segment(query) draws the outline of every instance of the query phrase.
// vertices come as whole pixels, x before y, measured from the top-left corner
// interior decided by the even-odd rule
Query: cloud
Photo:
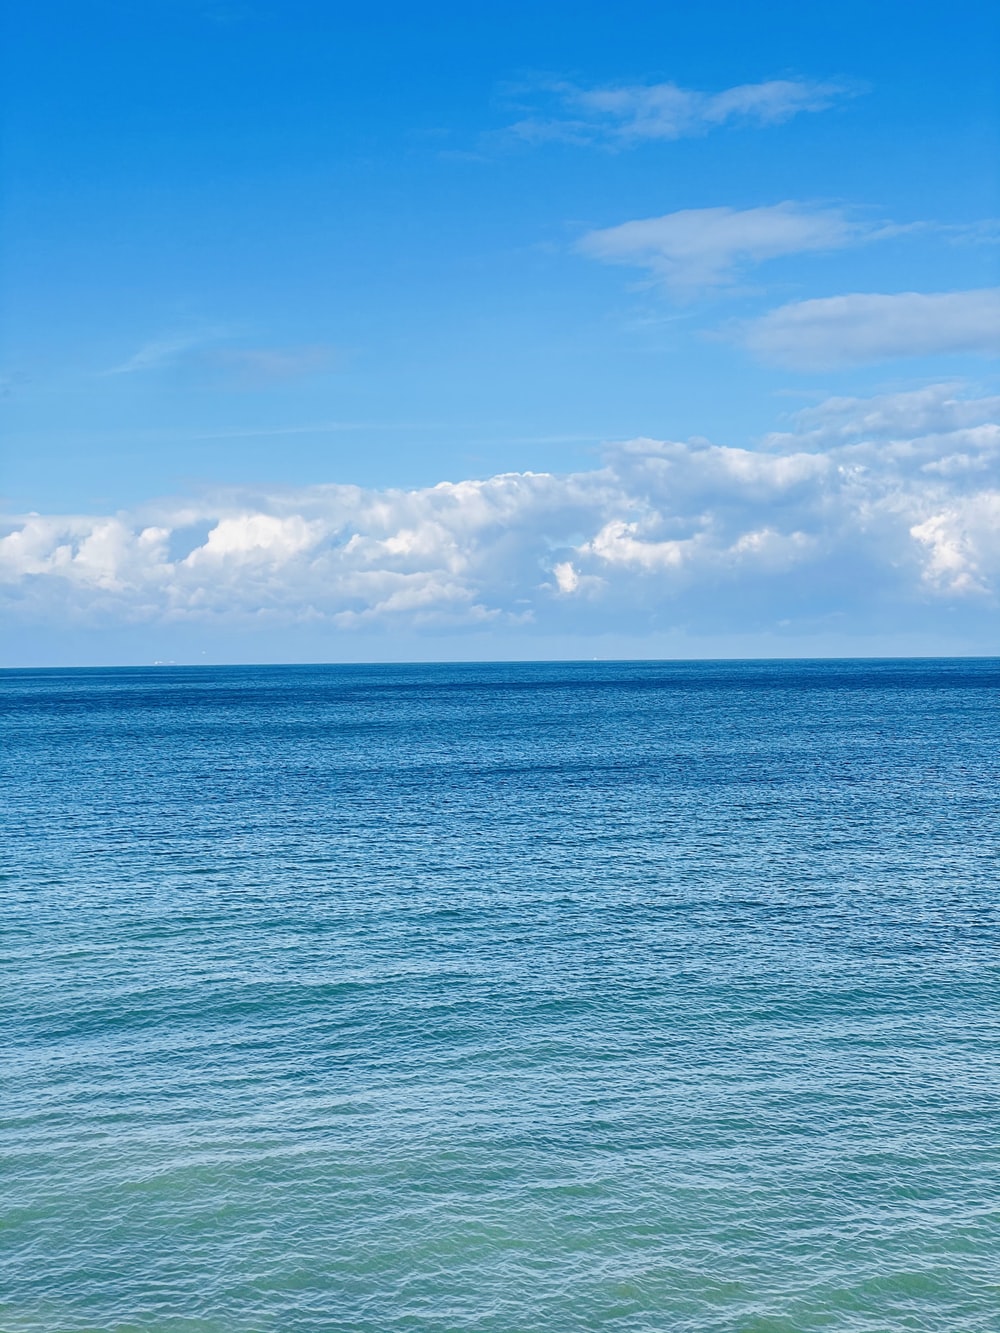
[[[206,341],[218,335],[202,332],[167,335],[147,342],[123,362],[102,373],[109,376],[139,373],[158,369],[175,364],[186,355],[202,347]]]
[[[789,200],[776,205],[740,210],[724,207],[685,210],[589,232],[577,243],[581,253],[601,261],[643,267],[678,296],[688,295],[699,288],[715,286],[731,281],[738,266],[798,253],[832,250],[885,233],[885,227],[866,226],[848,219],[842,210],[813,208]]]
[[[684,89],[673,83],[612,85],[584,88],[567,81],[549,82],[538,90],[553,102],[550,114],[535,113],[511,125],[510,132],[529,142],[560,141],[628,146],[644,140],[671,140],[699,136],[726,124],[766,126],[782,123],[801,113],[824,110],[850,91],[843,85],[787,78],[737,86],[715,93]]]
[[[996,398],[974,398],[946,385],[868,400],[833,399],[803,412],[755,450],[691,441],[636,440],[612,447],[602,467],[565,475],[515,473],[407,490],[328,485],[264,494],[234,491],[101,516],[28,516],[10,520],[0,541],[0,583],[7,612],[36,622],[93,624],[202,622],[278,626],[317,621],[338,630],[505,626],[523,632],[680,629],[724,633],[840,618],[840,623],[926,623],[952,606],[979,607],[978,615],[995,618],[1000,587],[1000,434]]]
[[[233,347],[216,349],[205,357],[206,363],[229,373],[242,386],[249,387],[295,379],[324,371],[335,364],[337,357],[336,349],[324,344],[287,347]]]
[[[741,326],[738,337],[747,348],[764,360],[802,369],[819,369],[914,356],[965,353],[994,356],[1000,353],[1000,287],[941,293],[904,292],[899,294],[857,293],[787,304]]]
[[[792,417],[793,429],[786,432],[775,432],[765,438],[765,447],[773,449],[828,448],[861,440],[878,441],[883,452],[887,445],[905,447],[916,438],[925,448],[933,439],[952,444],[969,431],[991,437],[996,427],[990,423],[1000,419],[1000,396],[972,398],[963,395],[961,383],[938,383],[915,389],[866,398],[848,397],[830,397],[817,405],[796,411]]]
[[[231,331],[218,329],[166,336],[146,343],[122,363],[104,372],[105,375],[121,375],[177,369],[218,380],[232,387],[253,388],[310,375],[328,369],[336,360],[336,349],[324,344],[315,344],[271,347],[233,344]]]

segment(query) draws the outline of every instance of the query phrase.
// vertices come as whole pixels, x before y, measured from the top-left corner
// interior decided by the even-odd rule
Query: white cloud
[[[340,629],[511,626],[526,632],[677,626],[724,632],[840,616],[855,620],[932,616],[932,605],[975,604],[994,616],[1000,583],[1000,434],[996,398],[973,398],[947,385],[867,400],[832,399],[797,415],[788,431],[770,436],[757,451],[691,442],[637,440],[612,448],[603,467],[563,476],[522,472],[404,491],[329,485],[264,495],[233,493],[102,516],[29,516],[9,522],[0,543],[0,581],[9,610],[42,621],[163,623],[189,621],[277,625],[319,621]]]
[[[853,397],[831,397],[816,406],[800,410],[793,415],[794,430],[787,433],[776,433],[768,437],[769,444],[828,446],[864,437],[882,440],[903,439],[916,436],[955,435],[964,428],[996,430],[995,425],[982,423],[1000,418],[1000,396],[973,398],[962,396],[962,384],[940,383],[865,399]]]
[[[643,267],[679,295],[732,280],[736,266],[799,253],[832,250],[884,232],[884,228],[865,227],[849,220],[841,210],[813,208],[788,200],[777,205],[741,210],[724,207],[684,210],[657,217],[631,221],[612,227],[588,232],[577,245],[581,252],[600,261]]]
[[[818,369],[912,356],[969,353],[991,356],[1000,354],[1000,287],[943,293],[851,294],[786,304],[741,327],[739,337],[750,350],[767,361],[805,369]]]
[[[970,498],[962,505],[948,506],[910,528],[910,535],[927,549],[922,575],[925,582],[937,591],[955,594],[989,594],[1000,560],[1000,490],[993,490]]]
[[[716,93],[685,89],[673,83],[611,85],[585,88],[566,81],[553,82],[538,90],[555,102],[549,114],[535,113],[512,125],[511,131],[527,141],[561,140],[582,143],[606,143],[621,146],[644,140],[670,140],[698,136],[725,124],[768,126],[782,123],[801,113],[823,110],[849,91],[840,84],[784,79],[736,86]]]
[[[559,593],[571,594],[577,591],[580,585],[580,577],[570,560],[554,564],[553,570]]]
[[[278,517],[269,514],[249,513],[222,518],[209,533],[204,544],[191,552],[184,561],[189,565],[246,561],[281,563],[305,551],[323,539],[323,525],[318,522],[308,522],[298,515]]]

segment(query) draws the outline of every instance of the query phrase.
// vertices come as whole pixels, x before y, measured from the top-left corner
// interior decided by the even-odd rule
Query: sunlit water
[[[996,899],[1000,807],[1000,663],[950,662],[185,669],[4,673],[4,1073],[0,1328],[6,1333],[305,1333],[481,1330],[485,1333],[801,1333],[805,1331],[995,1333],[1000,1326],[1000,923]]]

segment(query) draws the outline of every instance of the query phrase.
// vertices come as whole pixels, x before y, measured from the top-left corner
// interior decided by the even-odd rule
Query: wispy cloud
[[[323,344],[287,347],[226,347],[216,349],[204,357],[206,363],[227,373],[243,387],[267,385],[323,372],[333,367],[338,359],[336,348]]]
[[[212,329],[165,336],[145,343],[123,362],[103,373],[107,375],[123,375],[181,368],[204,376],[208,374],[233,387],[248,388],[261,387],[322,372],[334,365],[337,359],[337,350],[327,344],[315,344],[284,346],[247,346],[233,341],[232,329]]]
[[[703,135],[723,125],[773,126],[802,113],[821,111],[856,91],[842,84],[801,79],[782,79],[735,86],[715,93],[686,89],[671,82],[583,87],[562,79],[538,85],[535,95],[545,99],[546,105],[514,123],[509,131],[528,142],[559,140],[587,144],[595,143],[621,147],[652,140],[666,141]]]
[[[763,628],[835,614],[852,623],[892,616],[925,625],[935,606],[979,605],[985,617],[995,616],[1000,583],[1000,437],[995,398],[972,399],[945,385],[869,400],[831,400],[805,413],[760,451],[695,442],[636,440],[610,449],[603,467],[565,475],[515,473],[403,491],[331,485],[271,493],[232,492],[97,516],[29,516],[11,521],[0,543],[0,580],[10,612],[43,620],[163,622],[186,620],[272,625],[320,621],[338,629],[503,625],[573,632],[679,626],[708,631]]]
[[[139,349],[121,362],[103,373],[111,376],[139,373],[156,370],[175,364],[181,359],[218,338],[219,333],[202,331],[170,334],[153,339],[142,344]]]
[[[969,430],[991,434],[996,428],[991,424],[1000,420],[1000,396],[970,397],[962,383],[946,382],[864,398],[841,396],[830,397],[792,414],[790,430],[769,434],[764,441],[765,447],[799,450],[803,448],[824,449],[859,441],[878,442],[882,445],[906,445],[917,439],[925,449],[933,438],[956,440]]]
[[[792,200],[773,205],[742,210],[725,207],[684,210],[589,232],[578,243],[579,252],[600,261],[643,268],[674,295],[684,297],[701,289],[730,283],[746,265],[793,254],[832,250],[899,231],[895,227],[852,220],[842,209],[813,207]]]
[[[737,336],[753,353],[768,361],[801,369],[819,369],[917,356],[965,353],[993,356],[1000,354],[1000,287],[938,293],[905,292],[896,294],[856,293],[786,304],[740,327]]]

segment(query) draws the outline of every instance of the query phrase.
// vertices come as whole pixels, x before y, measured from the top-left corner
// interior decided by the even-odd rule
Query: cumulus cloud
[[[776,205],[741,210],[725,207],[685,210],[588,232],[578,243],[578,249],[587,256],[606,262],[643,267],[677,295],[730,282],[739,266],[793,254],[831,250],[896,229],[863,225],[850,220],[840,209],[812,208],[790,200]]]
[[[781,79],[737,86],[713,93],[681,88],[675,83],[609,85],[585,88],[566,81],[553,81],[536,90],[552,102],[547,111],[536,112],[511,125],[511,132],[532,143],[553,140],[626,146],[645,140],[671,140],[699,136],[726,124],[768,126],[782,123],[801,113],[821,111],[849,92],[843,85],[799,79]]]
[[[513,473],[404,491],[327,485],[264,495],[235,492],[98,516],[29,515],[9,520],[0,541],[0,583],[8,611],[41,621],[120,622],[326,623],[341,629],[500,626],[575,632],[626,627],[632,632],[675,627],[724,632],[840,616],[855,620],[963,603],[994,615],[1000,579],[1000,434],[996,398],[973,398],[948,384],[869,400],[833,399],[804,411],[755,449],[642,439],[610,448],[603,466],[569,475]]]
[[[820,369],[913,356],[965,353],[993,356],[1000,354],[1000,287],[939,293],[906,292],[897,294],[859,293],[788,303],[742,326],[738,336],[749,349],[765,360],[802,369]]]

